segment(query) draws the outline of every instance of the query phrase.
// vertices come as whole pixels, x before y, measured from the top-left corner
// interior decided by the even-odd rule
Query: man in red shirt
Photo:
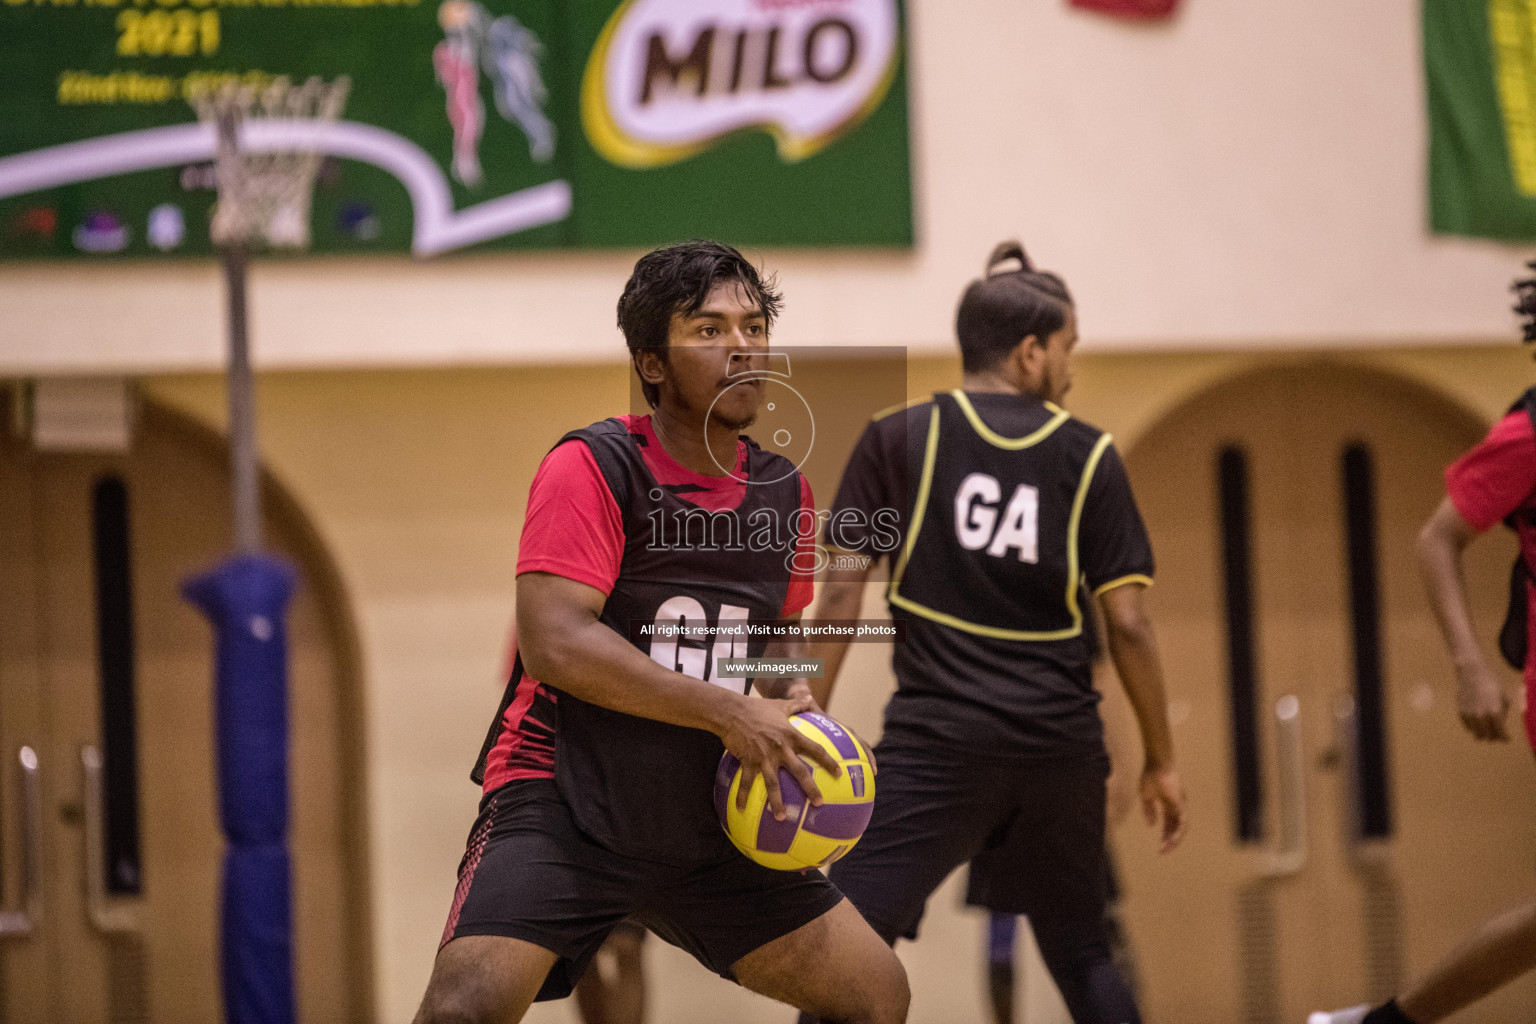
[[[1521,556],[1528,568],[1536,562],[1536,433],[1525,404],[1530,392],[1481,441],[1445,471],[1447,494],[1420,532],[1418,553],[1422,574],[1458,678],[1458,709],[1462,722],[1477,740],[1508,742],[1506,721],[1510,702],[1501,678],[1489,664],[1473,630],[1461,567],[1462,552],[1473,539],[1507,518],[1517,529]],[[1536,966],[1536,899],[1487,919],[1424,977],[1396,998],[1378,1007],[1360,1006],[1346,1010],[1310,1015],[1309,1024],[1435,1024]],[[1526,737],[1536,745],[1536,644],[1530,642],[1524,668]],[[1528,579],[1526,634],[1536,642],[1536,589]]]
[[[618,304],[619,322],[652,414],[604,420],[561,437],[535,476],[519,552],[516,655],[512,675],[473,774],[484,794],[459,872],[458,886],[417,1024],[516,1024],[535,1000],[565,997],[615,926],[629,918],[694,955],[704,966],[752,990],[844,1024],[903,1024],[909,997],[904,970],[892,952],[820,872],[775,872],[742,856],[727,840],[713,807],[713,776],[726,749],[742,761],[743,791],[761,774],[768,788],[769,815],[786,817],[780,773],[792,774],[812,804],[821,802],[806,759],[837,774],[838,764],[790,723],[790,715],[814,708],[806,679],[757,681],[764,698],[748,696],[749,680],[723,674],[724,658],[762,657],[767,641],[711,628],[795,617],[811,598],[804,555],[815,537],[807,487],[793,465],[745,437],[762,401],[763,383],[737,369],[763,361],[779,296],[738,251],[714,242],[690,242],[641,257]],[[764,522],[795,525],[762,533]]]
[[[1510,703],[1501,678],[1490,667],[1472,630],[1459,567],[1460,551],[1478,535],[1508,519],[1514,526],[1525,565],[1536,564],[1536,434],[1523,400],[1488,432],[1487,437],[1446,470],[1447,495],[1425,528],[1419,547],[1424,576],[1458,675],[1458,707],[1464,724],[1478,740],[1508,740],[1505,719]],[[1536,748],[1536,662],[1528,657],[1523,671],[1527,698],[1524,719],[1528,741]],[[1527,579],[1527,596],[1533,589]]]

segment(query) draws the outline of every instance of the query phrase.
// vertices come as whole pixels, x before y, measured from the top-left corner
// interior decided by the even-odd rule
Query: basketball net
[[[329,82],[313,76],[295,87],[287,77],[276,77],[262,87],[234,82],[195,93],[190,99],[200,121],[214,125],[217,133],[216,170],[218,197],[209,229],[215,245],[250,244],[261,241],[278,248],[302,249],[308,247],[312,186],[324,156],[316,151],[242,147],[242,125],[312,122],[333,123],[339,116],[347,100],[351,80],[345,74]]]
[[[254,378],[251,364],[247,307],[247,264],[250,247],[261,240],[274,247],[301,249],[308,247],[312,187],[323,156],[316,151],[275,146],[282,134],[269,132],[259,146],[241,146],[246,130],[260,125],[267,128],[334,122],[344,106],[350,86],[350,78],[341,75],[328,84],[316,76],[297,87],[281,76],[260,87],[235,82],[196,93],[190,98],[201,122],[212,124],[216,132],[216,172],[218,197],[209,226],[212,240],[220,250],[226,286],[229,350],[227,378],[232,496],[236,549],[243,554],[254,555],[261,547],[261,486],[255,427]]]

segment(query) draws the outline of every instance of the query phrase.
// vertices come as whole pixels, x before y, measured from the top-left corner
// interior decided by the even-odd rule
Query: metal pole
[[[256,445],[253,377],[249,353],[247,306],[247,252],[243,243],[233,242],[223,246],[223,265],[228,295],[229,361],[227,376],[232,488],[236,549],[241,554],[255,554],[261,547],[261,521],[258,460]]]
[[[255,436],[254,388],[249,351],[247,297],[248,253],[244,239],[236,238],[222,242],[221,250],[228,302],[228,327],[229,353],[227,381],[233,505],[236,549],[241,555],[257,553],[261,545],[259,469]],[[220,112],[217,122],[221,151],[238,154],[239,110],[232,104]]]

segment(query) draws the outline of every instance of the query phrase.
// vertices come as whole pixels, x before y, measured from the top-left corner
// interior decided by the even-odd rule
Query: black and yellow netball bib
[[[894,608],[973,634],[1004,640],[1035,641],[1066,640],[1080,635],[1083,628],[1078,532],[1090,483],[1111,438],[1050,403],[1040,403],[1042,424],[1020,437],[1001,436],[986,425],[962,391],[934,394],[917,492],[905,545],[897,561],[886,597]]]

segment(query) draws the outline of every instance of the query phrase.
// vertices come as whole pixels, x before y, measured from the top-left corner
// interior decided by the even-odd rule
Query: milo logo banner
[[[749,0],[632,0],[612,16],[588,62],[582,89],[583,118],[589,140],[603,157],[620,166],[655,167],[689,158],[734,131],[757,126],[772,134],[781,160],[793,163],[814,155],[867,117],[885,96],[897,64],[898,20],[894,4],[883,2],[775,5]]]
[[[208,86],[349,76],[346,108],[323,139],[309,225],[313,250],[328,253],[399,251],[425,256],[477,248],[644,246],[701,234],[748,245],[910,246],[912,227],[901,0],[175,0],[0,0],[0,254],[0,258],[89,258],[206,255],[209,212],[216,194],[212,130],[197,123],[189,98]],[[281,148],[287,127],[263,125],[264,145]]]
[[[585,57],[577,91],[581,131],[577,178],[593,194],[577,202],[578,233],[586,243],[639,244],[687,233],[772,243],[910,245],[912,230],[901,13],[897,0],[631,0],[621,5],[577,4],[584,15],[575,29]]]
[[[1424,0],[1424,46],[1430,120],[1430,153],[1429,172],[1432,227],[1439,232],[1512,240],[1536,240],[1536,6],[1528,0]]]

